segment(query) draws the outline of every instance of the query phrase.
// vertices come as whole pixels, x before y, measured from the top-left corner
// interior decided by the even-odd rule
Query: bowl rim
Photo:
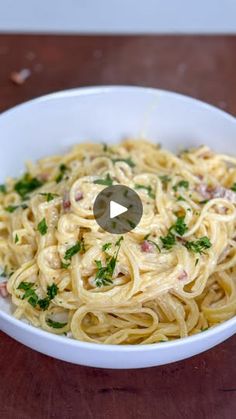
[[[93,350],[112,352],[146,352],[158,350],[175,348],[196,343],[218,335],[232,326],[236,325],[236,316],[202,332],[182,338],[177,338],[170,341],[164,342],[134,345],[129,344],[127,345],[109,344],[81,341],[61,335],[54,334],[29,324],[5,312],[0,307],[0,318],[18,328],[38,337],[58,343],[65,344],[75,348],[81,348]],[[0,120],[5,117],[17,111],[35,104],[55,99],[63,99],[63,98],[107,93],[122,92],[127,93],[136,91],[154,94],[159,94],[173,97],[182,101],[187,101],[213,112],[222,116],[230,122],[236,123],[235,116],[208,103],[187,95],[178,92],[162,89],[142,86],[128,85],[99,85],[97,86],[86,86],[63,90],[40,96],[16,105],[0,113]]]

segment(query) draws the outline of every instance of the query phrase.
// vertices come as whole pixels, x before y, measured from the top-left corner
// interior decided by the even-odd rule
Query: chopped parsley
[[[17,234],[16,233],[14,242],[17,243],[19,240],[19,238]]]
[[[230,189],[235,192],[236,192],[236,182],[234,183],[233,183],[232,187]]]
[[[209,199],[206,199],[199,202],[201,204],[205,204],[209,202]]]
[[[1,193],[5,194],[6,192],[6,186],[4,184],[0,184],[0,193]]]
[[[199,258],[197,258],[195,262],[195,266],[197,266],[199,262]]]
[[[183,180],[179,181],[174,187],[173,185],[173,190],[176,191],[177,191],[177,189],[182,187],[183,188],[188,189],[189,187],[189,182],[185,180]]]
[[[60,195],[53,193],[49,192],[47,193],[40,193],[40,195],[45,196],[47,202],[49,202],[54,199],[54,198],[59,196]]]
[[[119,251],[121,246],[121,241],[123,240],[123,236],[121,236],[117,241],[114,246],[118,248],[113,256],[108,256],[106,259],[106,265],[102,267],[102,261],[100,260],[95,260],[95,263],[97,268],[97,272],[95,278],[95,282],[97,287],[106,286],[110,285],[113,283],[112,278],[115,268],[118,256]]]
[[[40,309],[46,310],[49,306],[51,300],[57,295],[58,289],[57,285],[56,284],[52,284],[52,285],[47,287],[47,295],[48,296],[43,299],[39,299],[38,295],[36,293],[34,288],[33,290],[34,283],[26,282],[24,282],[24,281],[19,284],[18,289],[25,291],[22,297],[22,299],[27,299],[29,304],[31,304],[34,308],[38,305]]]
[[[109,173],[108,173],[105,178],[106,179],[98,179],[93,182],[95,184],[105,185],[108,186],[112,186],[113,182],[113,179],[111,178]]]
[[[195,253],[199,253],[200,254],[204,253],[204,250],[209,249],[212,245],[212,244],[207,236],[204,236],[199,239],[195,241],[189,241],[184,244],[185,247],[189,250]]]
[[[151,185],[147,186],[140,184],[135,184],[135,189],[145,189],[147,191],[148,195],[150,198],[155,199],[155,195],[153,191],[151,186],[149,186]]]
[[[120,162],[124,162],[130,166],[131,168],[135,167],[135,163],[133,161],[130,157],[126,158],[118,158],[112,159],[113,163]]]
[[[102,247],[102,251],[105,252],[111,248],[112,244],[113,243],[108,242],[110,243],[105,243]]]
[[[46,219],[44,217],[39,223],[37,227],[37,229],[40,233],[41,235],[45,235],[47,233],[48,227],[46,223]]]
[[[74,255],[81,251],[84,251],[84,244],[82,240],[81,241],[77,241],[77,243],[73,246],[66,250],[64,257],[65,260],[71,260]]]
[[[54,282],[52,285],[47,287],[47,294],[50,300],[51,300],[57,295],[58,289],[57,285]]]
[[[61,268],[64,269],[68,269],[69,265],[70,267],[70,261],[69,263],[65,263],[61,261]]]
[[[171,178],[167,175],[163,175],[159,176],[159,178],[163,184],[164,186],[168,186],[167,185],[171,180]]]
[[[46,320],[46,322],[49,326],[53,328],[58,329],[65,327],[67,324],[68,323],[63,323],[55,321],[53,321],[53,320],[49,318],[49,319]]]
[[[58,183],[62,181],[64,176],[68,169],[66,165],[65,164],[61,164],[59,167],[59,173],[56,178],[55,180],[57,184]]]
[[[6,207],[5,206],[5,211],[10,212],[8,213],[13,213],[16,209],[20,208],[25,209],[29,207],[25,204],[20,204],[22,205],[10,205]]]
[[[186,199],[180,195],[180,196],[177,197],[177,201],[186,201]]]
[[[15,184],[14,189],[21,197],[23,199],[25,199],[26,198],[28,193],[30,193],[43,185],[43,182],[38,179],[35,177],[30,177],[32,176],[28,173],[27,173]]]
[[[176,238],[174,234],[170,231],[169,231],[167,235],[164,237],[160,237],[161,242],[162,240],[163,248],[164,248],[168,250],[170,250],[176,243]]]
[[[183,236],[188,229],[187,225],[185,223],[185,217],[183,216],[179,217],[178,216],[176,223],[172,226],[170,227],[169,231],[172,232],[174,230],[178,235]]]

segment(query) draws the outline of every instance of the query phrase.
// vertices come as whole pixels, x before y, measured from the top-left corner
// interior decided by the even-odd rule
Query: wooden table
[[[114,371],[76,366],[41,355],[21,345],[0,332],[0,417],[4,419],[61,418],[65,419],[84,418],[120,419],[139,418],[163,418],[230,419],[235,417],[236,407],[236,337],[203,354],[181,362],[166,366],[141,370]],[[236,115],[236,37],[168,36],[123,36],[118,37],[110,36],[21,36],[1,35],[0,40],[0,111],[36,96],[61,89],[97,84],[129,84],[150,86],[173,90],[197,97]],[[15,85],[9,80],[10,72],[28,68],[32,73],[30,78],[21,86]]]

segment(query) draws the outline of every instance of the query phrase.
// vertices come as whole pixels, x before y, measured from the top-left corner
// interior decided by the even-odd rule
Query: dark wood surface
[[[143,370],[112,371],[76,366],[44,356],[29,349],[16,342],[4,334],[0,332],[0,417],[4,419],[60,418],[99,418],[125,419],[134,418],[163,418],[230,419],[235,417],[236,407],[236,336],[224,343],[205,353],[171,365]],[[0,35],[0,112],[25,100],[56,90],[94,84],[128,84],[150,86],[173,90],[197,97],[224,109],[236,116],[236,37],[148,36],[131,37],[75,36],[22,36]],[[9,79],[11,71],[17,71],[27,67],[32,73],[30,78],[22,86],[14,85]],[[5,139],[0,139],[2,147]]]

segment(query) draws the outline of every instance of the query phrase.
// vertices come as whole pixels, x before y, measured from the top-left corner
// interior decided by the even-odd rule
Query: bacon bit
[[[81,191],[77,191],[75,195],[75,201],[77,202],[81,200],[82,198],[83,200],[83,193]]]
[[[154,247],[152,243],[151,243],[146,240],[145,239],[141,245],[141,250],[144,252],[149,253],[153,251],[154,249]]]
[[[71,206],[71,203],[69,199],[69,193],[67,192],[65,192],[63,199],[63,208],[64,210],[68,210]]]
[[[27,79],[31,76],[31,70],[30,70],[26,68],[24,69],[23,69],[18,72],[12,72],[10,76],[10,80],[14,83],[18,85],[20,85],[24,84]]]
[[[7,282],[5,281],[3,282],[1,282],[0,285],[0,296],[4,298],[6,298],[8,295],[7,286]]]
[[[181,274],[178,276],[178,280],[182,280],[180,281],[184,280],[187,280],[188,279],[188,275],[186,271],[184,269]]]

